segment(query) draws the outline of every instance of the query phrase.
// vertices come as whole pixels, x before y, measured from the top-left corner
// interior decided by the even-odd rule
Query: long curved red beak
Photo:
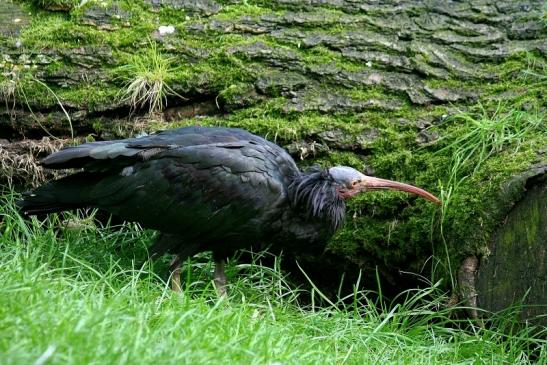
[[[389,180],[363,175],[359,184],[362,191],[371,190],[386,189],[390,189],[403,191],[414,194],[420,196],[437,204],[440,206],[441,202],[437,197],[423,189],[407,184]]]

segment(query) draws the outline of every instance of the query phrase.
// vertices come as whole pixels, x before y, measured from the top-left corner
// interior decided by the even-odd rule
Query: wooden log
[[[497,312],[512,306],[522,305],[520,312],[520,319],[532,319],[543,325],[547,325],[547,253],[547,166],[537,168],[532,176],[522,177],[520,184],[524,181],[525,192],[520,200],[511,208],[500,226],[495,232],[488,246],[490,254],[482,257],[478,269],[475,273],[476,283],[473,290],[476,295],[476,305],[491,312]],[[466,296],[472,298],[471,294]]]

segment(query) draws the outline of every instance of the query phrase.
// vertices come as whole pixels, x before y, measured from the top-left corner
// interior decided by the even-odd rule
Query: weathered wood
[[[494,312],[502,310],[512,306],[522,304],[520,319],[529,319],[541,316],[535,320],[540,324],[547,325],[547,256],[547,174],[543,174],[529,181],[526,194],[509,212],[501,225],[496,231],[489,246],[490,254],[482,259],[476,276],[476,288],[478,303],[478,307]]]

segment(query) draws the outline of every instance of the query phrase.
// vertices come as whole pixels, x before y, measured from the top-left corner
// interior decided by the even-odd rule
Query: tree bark
[[[399,194],[367,194],[350,203],[346,227],[329,243],[324,253],[310,252],[296,257],[319,285],[335,289],[343,271],[351,282],[361,271],[370,287],[379,273],[388,294],[417,284],[416,276],[403,273],[418,273],[430,280],[458,276],[461,298],[495,311],[520,298],[529,287],[528,303],[545,304],[544,259],[545,191],[545,154],[546,137],[544,132],[547,35],[543,0],[415,1],[287,0],[238,2],[232,1],[147,0],[142,2],[82,2],[74,0],[22,1],[0,3],[1,64],[0,91],[0,175],[3,183],[36,185],[53,176],[38,165],[37,160],[63,145],[93,139],[120,138],[154,130],[192,124],[241,127],[280,143],[304,166],[317,163],[326,166],[337,164],[351,165],[369,174],[416,184],[442,196],[446,203],[441,211],[427,203]],[[483,161],[474,153],[453,178],[458,138],[476,130],[461,114],[480,120],[516,120],[527,127],[524,135],[502,143]],[[169,89],[164,109],[149,115],[149,104],[132,105],[127,95],[127,86],[139,76],[138,67],[156,71],[152,59],[155,54],[167,65],[161,80]],[[505,131],[515,132],[512,123]]]

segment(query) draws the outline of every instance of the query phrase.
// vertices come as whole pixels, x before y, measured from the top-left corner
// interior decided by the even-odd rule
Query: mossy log
[[[525,175],[513,180],[512,184],[524,184],[527,191],[508,213],[501,226],[497,228],[489,245],[490,254],[482,259],[476,271],[476,292],[477,306],[491,311],[500,311],[514,304],[523,304],[520,315],[522,319],[538,317],[538,322],[547,325],[547,253],[547,164],[530,170]]]
[[[372,286],[378,275],[392,293],[417,284],[416,272],[429,280],[460,278],[460,298],[477,302],[489,309],[499,309],[527,287],[533,287],[529,303],[546,304],[545,285],[536,285],[545,275],[544,261],[532,266],[526,255],[511,255],[520,247],[539,256],[544,240],[537,205],[545,202],[544,181],[527,173],[545,164],[545,119],[547,67],[547,32],[543,0],[418,1],[284,0],[269,1],[159,0],[134,1],[24,0],[0,3],[1,62],[0,91],[0,170],[3,181],[34,184],[51,177],[35,163],[38,158],[64,144],[93,139],[109,139],[191,124],[244,127],[285,147],[303,166],[345,164],[380,177],[413,183],[440,195],[444,202],[442,209],[399,193],[368,193],[350,203],[346,227],[329,243],[324,252],[299,253],[300,264],[325,288],[337,288],[342,271],[348,283],[362,271],[365,285]],[[166,93],[152,114],[148,102],[132,102],[130,84],[136,80],[163,83]],[[527,224],[538,228],[521,239],[518,233]],[[501,265],[505,276],[502,290],[496,277]],[[525,190],[532,178],[535,188]]]

